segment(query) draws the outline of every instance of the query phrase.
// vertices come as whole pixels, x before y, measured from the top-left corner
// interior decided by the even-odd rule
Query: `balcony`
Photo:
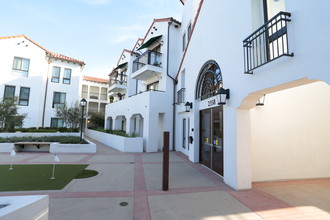
[[[133,66],[132,77],[133,79],[137,79],[143,81],[149,81],[158,79],[160,75],[161,75],[163,70],[162,65],[162,54],[154,51],[150,51],[148,50],[135,60],[133,62]]]
[[[287,27],[290,20],[291,14],[287,12],[280,12],[272,18],[249,36],[243,41],[244,57],[244,70],[246,74],[252,74],[254,69],[264,65],[279,58],[283,56],[289,56],[291,57],[295,54],[291,53],[290,54],[288,36],[288,31]]]
[[[109,86],[109,92],[116,93],[123,93],[125,92],[127,87],[127,82],[126,80],[127,76],[125,75],[119,74],[115,77],[111,78],[110,77]],[[111,75],[109,76],[111,77]]]

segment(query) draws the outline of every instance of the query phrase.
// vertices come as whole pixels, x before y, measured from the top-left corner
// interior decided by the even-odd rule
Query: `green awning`
[[[118,70],[116,69],[120,69],[125,66],[126,66],[128,62],[124,62],[126,63],[123,63],[117,66],[113,71]]]
[[[162,37],[162,35],[161,35],[151,38],[140,47],[139,48],[138,50],[140,50],[148,47]]]

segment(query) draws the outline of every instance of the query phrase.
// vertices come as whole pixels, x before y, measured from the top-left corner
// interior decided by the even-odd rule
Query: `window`
[[[217,91],[222,87],[222,74],[219,65],[214,61],[207,61],[203,66],[199,74],[197,86],[196,91],[196,99],[201,98],[201,100],[203,100],[216,95]]]
[[[27,77],[28,76],[29,66],[30,60],[28,59],[18,57],[14,57],[13,66],[13,71],[15,74]]]
[[[186,148],[186,142],[187,138],[186,134],[187,136],[186,131],[187,133],[186,128],[186,119],[184,118],[182,122],[182,146],[185,150]]]
[[[24,106],[28,106],[29,104],[29,100],[30,88],[22,87],[20,89],[19,101],[19,105]]]
[[[15,95],[15,86],[11,86],[5,85],[4,95],[3,99],[13,99]]]
[[[191,36],[191,23],[190,23],[187,30],[188,38],[189,40]]]
[[[64,84],[70,84],[71,82],[71,74],[72,70],[70,69],[65,68],[64,70],[63,83]]]
[[[59,83],[60,74],[61,68],[59,67],[54,66],[53,68],[51,82]]]
[[[63,119],[55,118],[51,118],[51,123],[50,127],[63,127]]]
[[[151,84],[147,85],[147,91],[154,91],[158,90],[159,86],[159,81],[158,81],[156,82],[155,82]]]
[[[186,44],[186,32],[183,36],[182,40],[183,48],[183,52],[185,50]]]
[[[52,107],[54,108],[63,106],[65,104],[66,98],[66,93],[54,92],[53,99],[53,103]]]

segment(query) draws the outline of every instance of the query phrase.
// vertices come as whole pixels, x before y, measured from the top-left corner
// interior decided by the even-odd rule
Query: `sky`
[[[107,78],[109,73],[116,64],[123,49],[132,49],[137,39],[144,37],[154,18],[163,18],[172,17],[181,22],[182,3],[178,0],[0,0],[0,36],[11,36],[24,34],[47,49],[53,52],[62,54],[85,62],[86,64],[82,74],[102,78]]]

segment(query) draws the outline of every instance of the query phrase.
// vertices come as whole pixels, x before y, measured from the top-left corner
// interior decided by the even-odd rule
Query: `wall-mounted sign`
[[[214,99],[210,100],[208,102],[208,107],[216,105],[216,100]]]

